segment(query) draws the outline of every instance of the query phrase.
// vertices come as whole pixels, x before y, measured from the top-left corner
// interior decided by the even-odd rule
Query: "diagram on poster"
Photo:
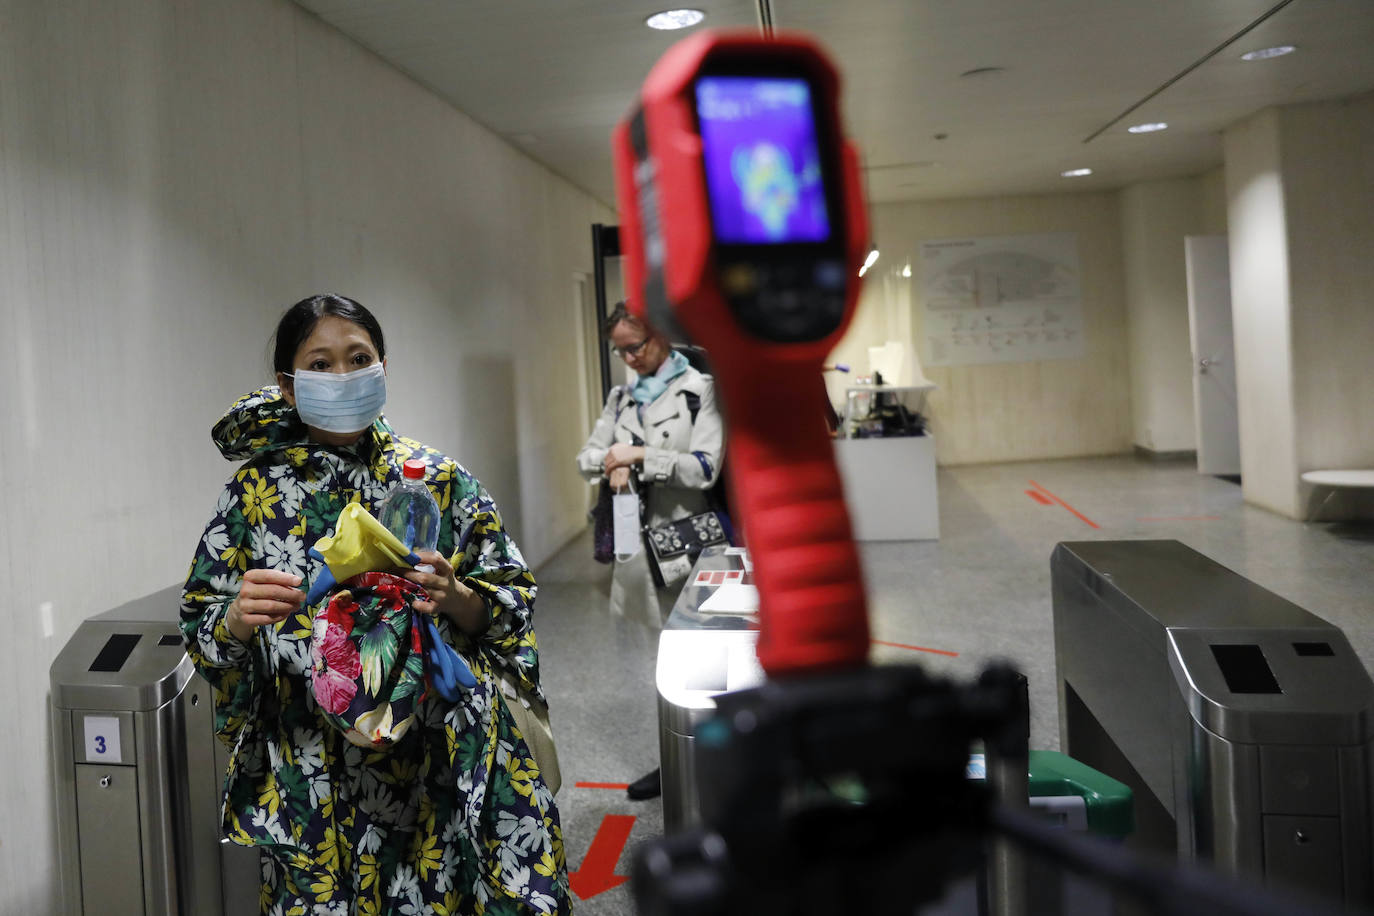
[[[921,251],[925,316],[926,364],[935,366],[1073,358],[1083,356],[1083,326],[1077,241],[1074,233],[1046,234],[923,241]]]

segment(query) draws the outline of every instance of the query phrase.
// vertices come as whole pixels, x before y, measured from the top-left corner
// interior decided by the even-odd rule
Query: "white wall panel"
[[[571,463],[586,431],[580,427],[569,276],[591,270],[588,226],[612,213],[285,0],[142,2],[0,2],[0,425],[0,468],[7,496],[0,537],[6,639],[0,642],[1,731],[6,735],[0,809],[0,913],[50,913],[56,879],[46,702],[49,664],[81,619],[180,580],[218,489],[233,469],[208,442],[209,425],[237,395],[270,379],[267,337],[284,307],[314,291],[340,291],[375,309],[389,337],[391,416],[399,429],[470,463],[492,489],[529,560],[536,564],[584,524],[585,490]],[[39,608],[51,604],[52,634],[46,636]]]
[[[1374,204],[1374,168],[1368,152],[1374,145],[1374,93],[1347,100],[1270,109],[1228,130],[1225,136],[1233,292],[1239,378],[1243,486],[1247,500],[1294,518],[1306,518],[1315,495],[1299,481],[1301,472],[1320,468],[1374,468],[1374,433],[1367,418],[1374,391],[1369,355],[1374,347],[1374,312],[1368,306],[1374,272],[1369,253],[1374,231],[1368,216]],[[1369,517],[1369,502],[1326,506],[1325,520],[1344,514]]]
[[[1289,279],[1288,234],[1278,134],[1278,112],[1270,109],[1226,130],[1225,137],[1230,262],[1243,491],[1247,501],[1291,517],[1298,515],[1296,492],[1298,471],[1294,441],[1294,412]]]

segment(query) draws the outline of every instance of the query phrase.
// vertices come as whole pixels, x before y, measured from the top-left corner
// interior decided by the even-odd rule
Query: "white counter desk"
[[[935,443],[929,433],[918,436],[897,436],[836,439],[834,445],[856,541],[938,540],[939,522]],[[926,393],[936,386],[929,384],[915,387],[855,386],[848,389],[847,410],[840,429],[851,434],[865,430],[862,414],[871,409],[865,397],[875,402],[880,395],[899,399],[914,413],[922,413]]]

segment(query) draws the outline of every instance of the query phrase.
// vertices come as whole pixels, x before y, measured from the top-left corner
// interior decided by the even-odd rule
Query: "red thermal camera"
[[[843,139],[838,108],[838,75],[820,49],[805,37],[708,32],[684,40],[669,50],[645,79],[637,106],[613,134],[621,241],[631,309],[664,332],[679,331],[710,354],[727,420],[734,505],[741,510],[761,599],[758,658],[769,675],[860,665],[866,660],[869,638],[861,573],[828,430],[821,367],[852,317],[860,286],[857,275],[869,242],[856,150]]]

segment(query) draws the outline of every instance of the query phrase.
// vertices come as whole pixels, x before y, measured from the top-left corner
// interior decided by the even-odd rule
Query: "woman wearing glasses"
[[[692,367],[684,355],[673,349],[666,338],[631,314],[621,301],[603,325],[603,333],[636,376],[633,383],[613,387],[592,433],[576,457],[579,470],[589,480],[603,479],[616,492],[638,491],[643,507],[643,523],[653,527],[713,509],[707,494],[719,478],[724,450],[722,422],[716,407],[712,378]],[[616,559],[612,576],[611,612],[659,628],[682,583],[681,579],[656,588],[644,548],[630,559]],[[647,798],[658,794],[658,770],[631,785],[631,798]]]

